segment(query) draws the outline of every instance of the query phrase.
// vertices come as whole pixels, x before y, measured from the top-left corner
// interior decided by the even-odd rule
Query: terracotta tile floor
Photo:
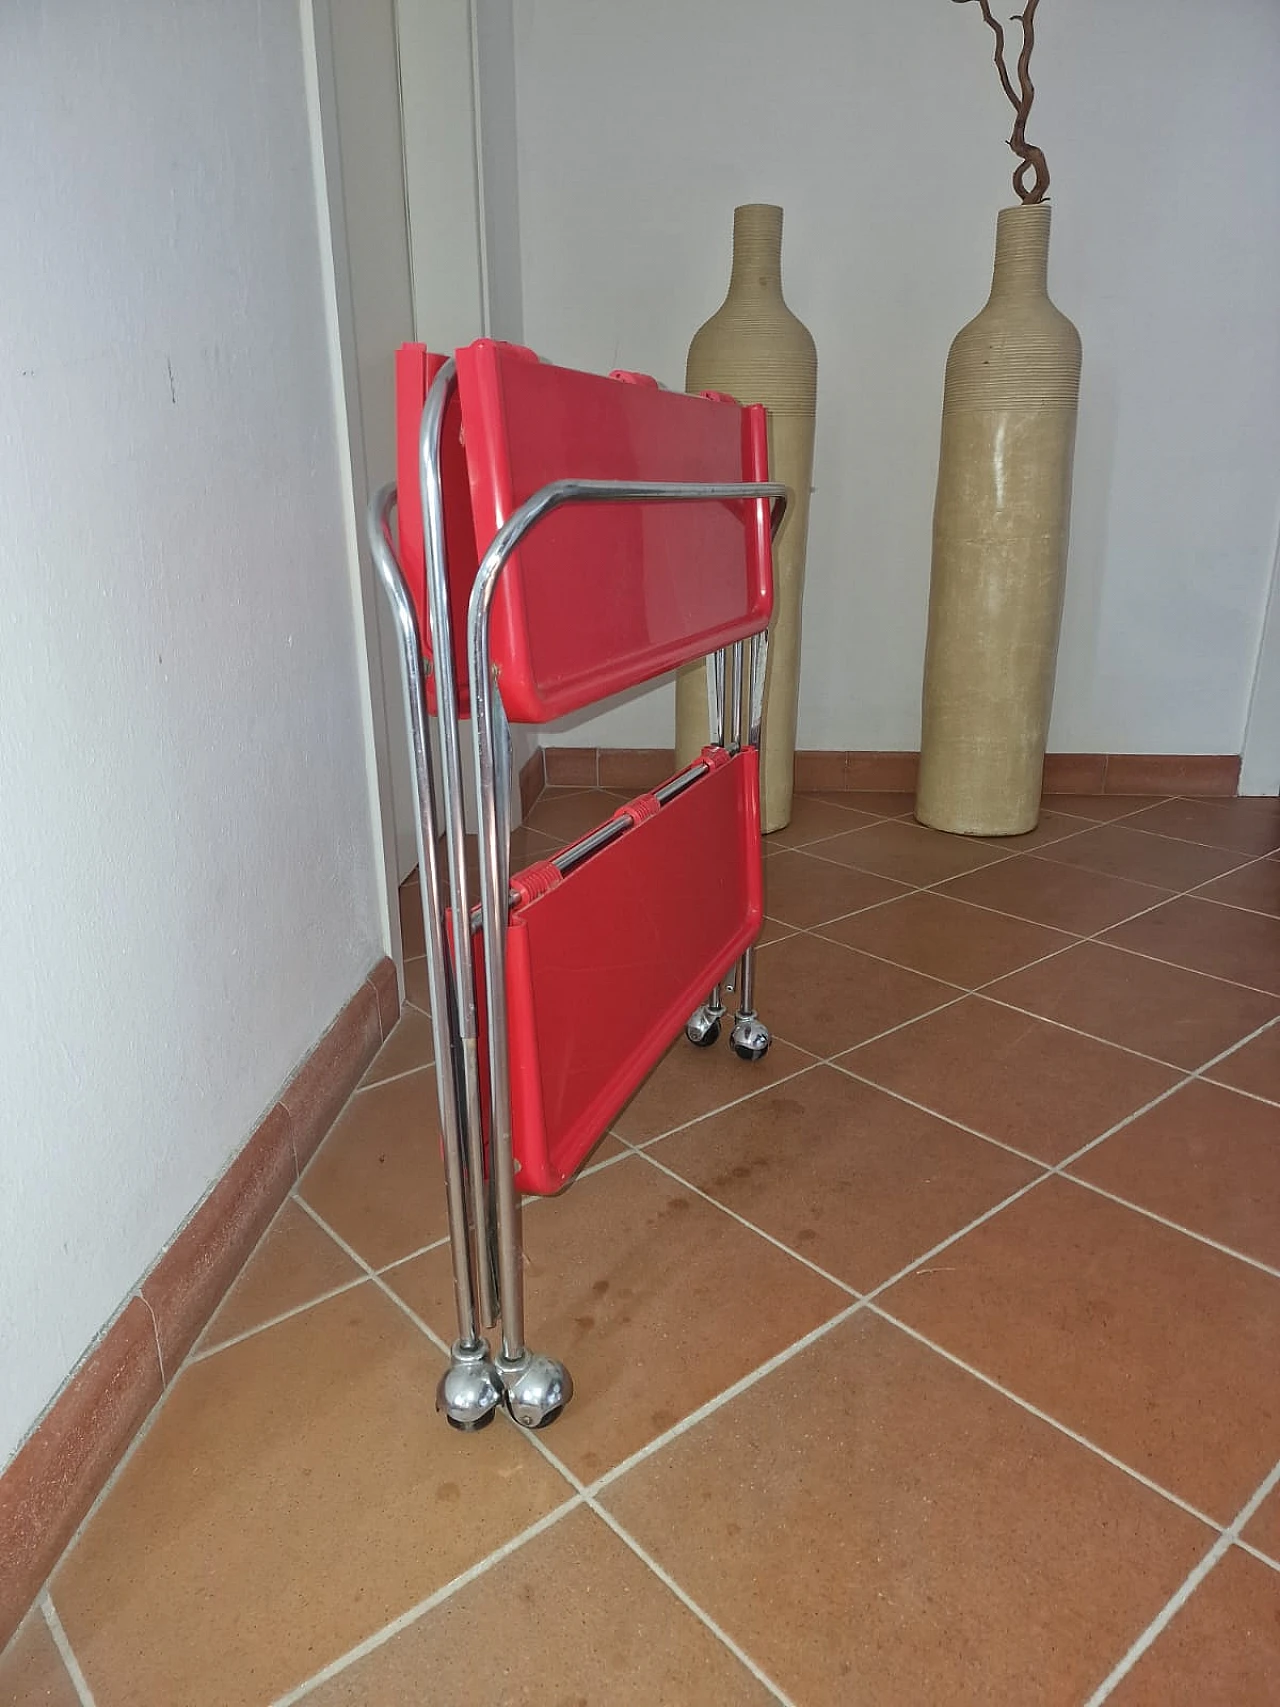
[[[808,796],[767,854],[770,924],[759,960],[759,1006],[777,1041],[758,1067],[676,1043],[569,1192],[525,1209],[529,1314],[535,1340],[567,1358],[579,1392],[554,1429],[528,1437],[505,1421],[473,1439],[451,1434],[431,1410],[452,1310],[434,1121],[432,1047],[414,884],[404,894],[410,1006],[3,1658],[0,1702],[109,1707],[383,1707],[465,1699],[484,1704],[756,1704],[1240,1707],[1280,1703],[1280,804],[1054,798],[1039,832],[1014,844],[959,842],[912,825],[905,796]],[[539,801],[518,852],[537,859],[617,807],[617,794],[561,788]]]

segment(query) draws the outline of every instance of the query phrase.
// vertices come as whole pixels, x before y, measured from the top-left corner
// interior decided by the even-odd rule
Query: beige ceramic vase
[[[986,307],[954,340],[946,368],[923,699],[922,746],[915,814],[920,822],[940,830],[973,835],[1017,835],[1034,829],[1038,817],[1063,596],[1081,356],[1080,335],[1046,294],[1050,207],[1040,202],[1000,211],[992,292]]]
[[[732,274],[725,303],[694,335],[688,354],[686,391],[723,391],[743,403],[763,403],[768,409],[771,478],[789,485],[794,496],[774,545],[775,612],[771,629],[762,742],[762,820],[765,833],[784,827],[790,820],[798,700],[801,612],[813,455],[817,367],[815,344],[809,332],[784,303],[781,281],[782,208],[753,203],[734,210]],[[708,738],[705,667],[700,664],[681,670],[677,684],[677,764],[691,762]]]

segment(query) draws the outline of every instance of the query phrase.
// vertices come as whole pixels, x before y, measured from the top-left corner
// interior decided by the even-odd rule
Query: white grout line
[[[1062,1174],[1063,1177],[1097,1195],[1125,1208],[1136,1211],[1146,1218],[1191,1238],[1197,1242],[1235,1259],[1276,1278],[1280,1278],[1280,1268],[1174,1220],[1154,1210],[1107,1189],[1084,1177],[1073,1174]]]
[[[709,1120],[757,1098],[776,1088],[791,1082],[821,1063],[824,1059],[804,1052],[808,1057],[803,1063],[792,1071],[729,1100],[722,1104],[643,1139],[628,1140],[614,1129],[611,1134],[637,1154],[644,1153],[646,1149],[705,1120]],[[780,1038],[775,1038],[774,1042],[786,1042]]]
[[[414,1066],[376,1080],[358,1083],[352,1094],[353,1097],[360,1096],[370,1091],[377,1090],[434,1068],[434,1060],[430,1061],[421,1062]]]
[[[1261,1549],[1241,1537],[1237,1536],[1235,1544],[1243,1551],[1276,1573],[1280,1574],[1280,1562]]]
[[[355,1278],[323,1292],[269,1318],[228,1338],[192,1349],[189,1361],[196,1364],[244,1342],[273,1327],[302,1315],[316,1306],[365,1283],[367,1276],[362,1273]]]
[[[51,1595],[44,1593],[40,1605],[47,1627],[77,1694],[81,1707],[96,1707],[95,1699],[72,1648]]]
[[[272,1701],[271,1707],[293,1707],[318,1688],[384,1645],[464,1587],[488,1573],[491,1569],[557,1524],[568,1514],[582,1505],[581,1496],[574,1495],[437,1590],[288,1692]]]
[[[150,1317],[156,1346],[161,1382],[162,1393],[167,1389],[169,1382],[166,1374],[163,1348],[160,1338],[158,1323],[153,1308],[148,1300],[139,1289],[133,1294],[142,1302]]]
[[[392,1263],[385,1272],[377,1270],[352,1246],[304,1199],[299,1198],[300,1205],[316,1223],[362,1270],[365,1278],[389,1299],[431,1342],[448,1359],[451,1349],[447,1341],[441,1338],[384,1279],[384,1273],[398,1265]]]
[[[595,1501],[593,1493],[537,1434],[511,1424],[574,1489],[574,1494],[556,1512],[515,1539],[356,1648],[343,1655],[295,1691],[273,1703],[273,1707],[288,1707],[383,1643],[549,1525],[581,1503],[588,1505],[662,1582],[785,1707],[794,1706],[739,1645]],[[654,1449],[683,1432],[705,1414],[763,1376],[851,1314],[856,1303],[721,1394],[713,1402],[650,1445]],[[308,1204],[304,1206],[320,1226],[366,1268],[369,1277],[446,1358],[451,1349],[424,1320],[373,1271]],[[622,1467],[595,1483],[596,1489],[614,1479]],[[640,1460],[638,1453],[627,1464]]]
[[[588,1495],[586,1504],[666,1587],[753,1676],[781,1707],[795,1707],[794,1701],[768,1675],[761,1667],[630,1534],[614,1516]]]
[[[867,1301],[866,1308],[878,1318],[895,1328],[1025,1411],[1154,1493],[1160,1496],[1212,1530],[1219,1531],[1221,1526],[1208,1515],[1168,1489],[983,1371],[947,1349],[879,1304]]]
[[[784,1254],[793,1258],[821,1278],[853,1298],[862,1297],[860,1291],[792,1248],[659,1160],[648,1151],[637,1152],[640,1159],[670,1179],[766,1242]]]
[[[1127,1652],[1088,1699],[1084,1707],[1100,1707],[1153,1644],[1236,1540],[1240,1532],[1266,1497],[1280,1482],[1280,1462],[1278,1462],[1198,1564],[1134,1642]]]
[[[593,1499],[633,1469],[675,1441],[847,1321],[865,1305],[859,1298],[769,1358],[695,1409],[663,1433],[641,1447],[586,1487],[586,1495]]]

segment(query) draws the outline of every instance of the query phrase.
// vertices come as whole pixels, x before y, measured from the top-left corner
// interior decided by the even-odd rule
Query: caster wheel
[[[511,1417],[519,1426],[531,1430],[544,1428],[554,1421],[572,1397],[573,1382],[564,1366],[552,1359],[525,1350],[514,1359],[496,1358],[496,1366],[504,1384],[506,1404]]]
[[[754,1015],[740,1015],[734,1025],[731,1035],[731,1046],[740,1059],[751,1062],[760,1060],[768,1051],[771,1041],[770,1032]]]
[[[685,1032],[688,1041],[696,1047],[707,1048],[715,1044],[721,1034],[721,1015],[723,1010],[708,1003],[696,1010],[686,1025]]]
[[[436,1406],[452,1427],[467,1433],[476,1432],[491,1422],[504,1398],[504,1389],[485,1342],[480,1340],[470,1346],[457,1342],[452,1349],[450,1366],[437,1387]]]
[[[496,1408],[490,1410],[475,1420],[467,1421],[460,1420],[446,1413],[446,1420],[450,1427],[460,1432],[469,1434],[479,1432],[492,1424],[497,1413]]]

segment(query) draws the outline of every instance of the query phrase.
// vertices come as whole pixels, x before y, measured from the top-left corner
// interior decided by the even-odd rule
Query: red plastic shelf
[[[701,756],[710,771],[656,811],[654,796],[645,796],[615,816],[642,820],[563,877],[546,861],[512,880],[527,897],[512,909],[507,936],[507,1012],[513,1143],[521,1189],[536,1194],[553,1194],[566,1184],[700,1004],[758,935],[763,917],[757,754],[750,749],[733,756],[712,747]],[[480,989],[482,1037],[488,1020]]]

